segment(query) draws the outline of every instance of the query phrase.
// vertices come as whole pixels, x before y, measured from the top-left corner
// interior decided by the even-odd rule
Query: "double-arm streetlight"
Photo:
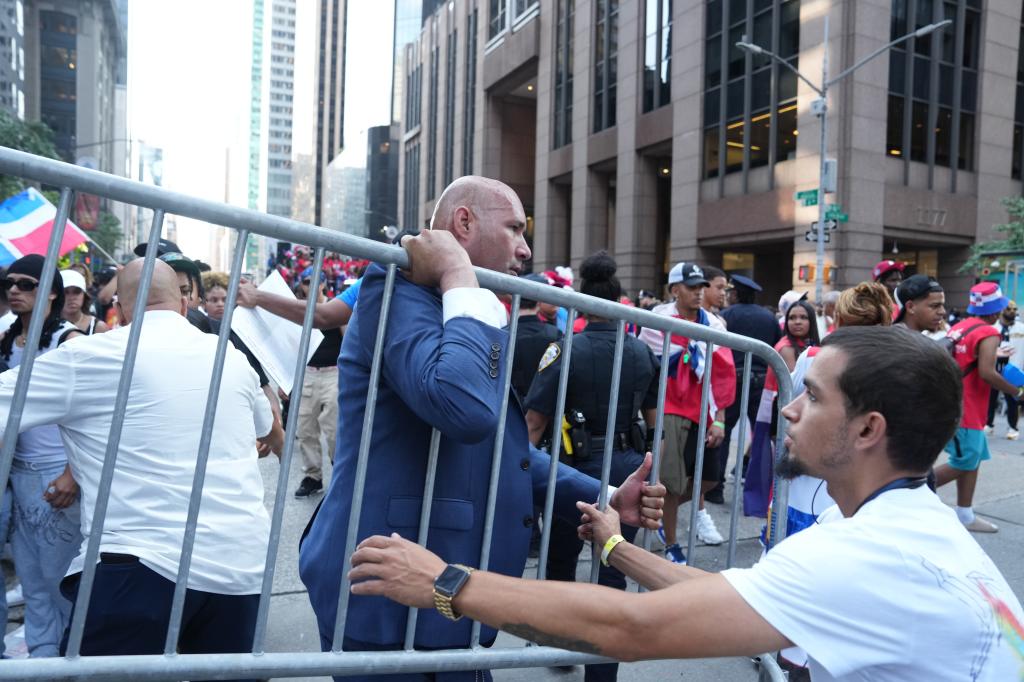
[[[819,181],[817,193],[818,215],[816,234],[815,298],[819,303],[823,296],[824,250],[826,231],[825,181],[827,172],[827,95],[831,87],[870,61],[897,45],[912,38],[921,38],[952,24],[952,20],[946,20],[925,26],[894,40],[874,51],[834,77],[829,77],[828,49],[829,33],[829,20],[826,14],[824,26],[822,78],[820,87],[812,82],[791,64],[776,54],[758,45],[745,41],[737,42],[735,46],[754,55],[765,56],[779,63],[790,70],[819,96],[812,104],[812,112],[821,120],[820,137],[820,148]]]

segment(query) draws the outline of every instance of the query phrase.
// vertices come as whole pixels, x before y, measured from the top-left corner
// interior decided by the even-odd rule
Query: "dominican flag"
[[[24,255],[33,254],[45,255],[52,232],[57,208],[34,188],[30,188],[9,198],[0,205],[0,266],[6,266]],[[59,252],[62,256],[88,240],[87,236],[68,219]]]

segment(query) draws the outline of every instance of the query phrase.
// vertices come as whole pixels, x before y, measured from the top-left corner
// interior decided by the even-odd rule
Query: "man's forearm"
[[[647,589],[652,591],[659,590],[689,579],[709,575],[705,571],[687,566],[681,566],[666,560],[660,560],[641,548],[627,542],[620,542],[610,554],[609,563],[615,568]]]
[[[303,300],[290,298],[267,292],[257,290],[255,295],[256,299],[256,305],[278,316],[297,324],[302,325],[304,321],[307,302]],[[348,322],[350,312],[347,305],[337,300],[324,303],[316,303],[314,307],[313,327],[319,329],[330,329],[340,327]],[[349,311],[348,315],[342,314]]]
[[[452,604],[462,614],[537,644],[626,660],[636,648],[630,646],[630,637],[643,637],[643,629],[632,627],[629,614],[640,610],[629,609],[623,601],[641,596],[599,586],[551,581],[518,580],[490,572],[475,572]]]

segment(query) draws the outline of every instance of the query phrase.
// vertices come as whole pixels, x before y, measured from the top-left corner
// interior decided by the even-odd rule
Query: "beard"
[[[776,462],[774,469],[776,475],[786,480],[792,480],[799,476],[808,475],[807,467],[800,461],[787,453],[785,457]]]

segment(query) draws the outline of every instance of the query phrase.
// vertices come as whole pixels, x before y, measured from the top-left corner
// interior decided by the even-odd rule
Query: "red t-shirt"
[[[976,366],[963,379],[963,412],[960,427],[982,431],[986,423],[989,398],[991,387],[984,381]],[[956,343],[954,357],[961,371],[977,360],[977,347],[981,340],[993,336],[999,336],[999,332],[993,325],[985,323],[977,317],[970,317],[959,322],[950,329],[948,336],[964,333],[972,327],[977,327]]]

